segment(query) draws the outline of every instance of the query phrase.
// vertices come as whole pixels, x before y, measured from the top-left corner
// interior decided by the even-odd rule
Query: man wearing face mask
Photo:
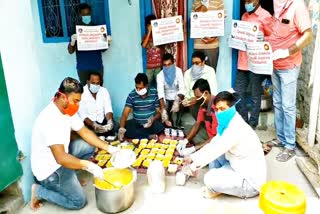
[[[77,113],[83,90],[82,85],[76,80],[70,77],[66,77],[62,82],[52,102],[40,113],[35,122],[32,132],[31,159],[31,165],[32,171],[37,181],[32,187],[32,193],[30,205],[34,211],[41,207],[41,201],[45,200],[67,209],[72,209],[74,210],[83,208],[86,204],[86,197],[78,179],[75,170],[85,170],[91,173],[98,178],[103,178],[103,170],[97,165],[88,160],[94,152],[96,147],[105,150],[109,153],[119,152],[119,148],[111,146],[101,140],[90,130],[83,124]],[[83,139],[78,139],[74,141],[70,142],[70,134],[73,129]]]
[[[181,69],[176,66],[174,62],[174,58],[172,54],[167,53],[163,55],[162,61],[163,69],[157,76],[157,87],[158,95],[160,100],[161,114],[162,122],[166,123],[167,126],[171,126],[173,121],[173,126],[181,126],[182,109],[180,108],[181,102],[184,98],[184,84],[183,75]]]
[[[261,187],[266,181],[267,169],[264,155],[259,138],[252,128],[247,124],[237,112],[235,107],[236,103],[236,99],[233,94],[225,91],[220,93],[214,98],[214,103],[216,110],[216,116],[218,121],[217,136],[213,138],[210,142],[201,149],[184,160],[184,165],[182,172],[186,177],[195,175],[199,169],[209,164],[214,162],[211,169],[205,174],[204,179],[203,196],[207,198],[213,198],[221,194],[229,195],[244,198],[248,198],[253,197],[259,194]],[[226,158],[219,158],[219,161],[215,161],[218,157],[224,156]]]
[[[272,75],[273,91],[273,103],[275,111],[275,123],[277,138],[270,143],[285,147],[277,156],[276,159],[281,162],[285,162],[295,155],[296,141],[295,125],[296,117],[296,99],[297,81],[302,61],[302,55],[301,50],[312,41],[312,35],[310,15],[304,1],[298,0],[274,0],[274,19],[272,33],[268,40],[272,46],[274,71]]]
[[[71,37],[71,41],[68,45],[68,50],[69,54],[74,54],[72,53],[76,52],[77,68],[78,75],[81,83],[83,85],[85,85],[88,78],[88,75],[92,72],[96,72],[100,74],[102,78],[101,85],[103,82],[103,72],[104,74],[103,67],[101,51],[102,52],[106,51],[104,50],[81,51],[77,51],[77,34],[73,34]],[[88,4],[84,3],[80,4],[79,3],[79,8],[81,19],[80,23],[78,23],[78,25],[82,25],[93,26],[94,24],[91,19],[91,12],[92,12],[91,8]],[[106,36],[106,38],[110,44],[111,41],[111,37],[110,36]]]
[[[120,121],[120,127],[118,133],[118,137],[120,141],[123,141],[125,137],[130,138],[136,138],[140,139],[145,138],[153,139],[157,138],[157,134],[158,134],[164,130],[164,127],[160,120],[160,104],[156,88],[149,87],[148,83],[148,79],[145,73],[138,73],[135,79],[135,89],[131,91],[127,98],[125,106]],[[130,113],[133,115],[133,119],[127,120]]]
[[[84,90],[80,104],[79,113],[80,118],[82,119],[87,127],[93,130],[99,136],[107,137],[115,134],[114,130],[114,126],[112,105],[109,93],[107,89],[101,86],[100,87],[101,81],[101,77],[99,73],[91,73],[88,80],[86,85],[84,86]]]
[[[203,51],[195,51],[192,55],[192,67],[185,72],[184,74],[185,92],[185,98],[182,102],[183,107],[189,107],[192,115],[196,120],[199,108],[199,105],[197,105],[197,101],[193,91],[192,89],[194,84],[197,80],[201,78],[207,80],[209,84],[211,91],[211,92],[214,96],[217,92],[217,82],[215,72],[213,68],[205,64],[206,57]]]
[[[239,50],[238,65],[238,72],[236,78],[235,90],[239,96],[241,100],[237,107],[238,107],[238,111],[243,118],[254,130],[257,126],[259,121],[259,116],[261,104],[261,96],[263,92],[263,89],[261,85],[263,81],[267,76],[263,75],[257,74],[249,70],[248,63],[248,59],[246,51]],[[248,22],[253,22],[259,24],[260,33],[266,37],[270,36],[272,29],[271,30],[272,21],[272,17],[269,12],[262,8],[260,4],[259,0],[243,0],[245,4],[246,14],[245,12],[240,20]],[[249,85],[250,98],[252,102],[250,114],[246,103],[247,93]]]
[[[205,145],[210,142],[213,137],[217,134],[216,127],[217,129],[217,120],[215,114],[214,108],[213,99],[208,81],[203,79],[198,79],[193,86],[193,90],[198,103],[200,104],[200,108],[198,114],[196,123],[193,126],[191,130],[188,134],[186,139],[180,141],[177,147],[178,153],[179,151],[180,156],[186,156],[191,154]],[[202,137],[203,134],[198,134],[201,129],[201,124],[204,124],[207,136],[203,138]],[[197,145],[190,147],[186,148],[187,143],[192,141]]]

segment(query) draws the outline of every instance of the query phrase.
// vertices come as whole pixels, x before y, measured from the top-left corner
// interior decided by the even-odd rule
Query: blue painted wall
[[[20,182],[26,202],[30,200],[30,188],[33,181],[30,165],[31,132],[34,121],[41,110],[49,103],[63,78],[69,76],[77,78],[75,66],[75,55],[69,55],[67,51],[67,43],[48,44],[43,43],[41,33],[37,1],[3,0],[1,2],[0,12],[2,17],[11,17],[9,22],[5,19],[0,19],[0,26],[8,31],[1,31],[0,38],[0,44],[7,87],[15,130],[15,134],[19,149],[25,154],[26,158],[22,163],[24,174]],[[140,23],[139,18],[139,1],[133,1],[131,6],[125,1],[109,1],[112,33],[113,39],[111,48],[103,54],[103,58],[105,69],[105,75],[104,82],[111,95],[115,116],[120,117],[125,101],[127,95],[134,86],[134,78],[137,73],[142,71]],[[14,16],[11,15],[14,7]]]

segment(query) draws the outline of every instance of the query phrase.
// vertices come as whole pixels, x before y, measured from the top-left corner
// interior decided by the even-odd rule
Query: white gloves
[[[184,157],[190,155],[196,151],[195,147],[193,146],[194,147],[184,148],[179,149],[181,150],[176,150],[178,151],[180,156]]]
[[[167,109],[163,109],[161,112],[161,116],[162,122],[164,122],[168,120],[169,120],[168,114],[166,110]]]
[[[118,136],[119,141],[123,141],[124,139],[125,134],[126,130],[126,129],[121,127],[120,129],[119,127]]]
[[[147,123],[142,126],[145,128],[150,128],[152,126],[153,122],[153,117],[152,117],[148,118],[148,119]]]
[[[179,140],[179,142],[176,147],[177,151],[179,151],[186,148],[186,146],[188,143],[189,142],[188,139],[182,139],[184,140]]]
[[[108,119],[107,125],[103,126],[105,132],[111,131],[113,129],[114,123],[113,125],[113,121],[111,118],[109,121]]]
[[[172,112],[176,113],[177,111],[178,113],[180,105],[181,103],[181,98],[178,96],[177,95],[172,106],[171,111]]]
[[[101,167],[91,162],[90,161],[86,169],[85,170],[92,174],[93,174],[93,176],[100,179],[104,179],[104,176],[103,171]]]
[[[100,125],[95,122],[93,122],[93,128],[96,133],[104,133],[105,131],[105,130],[104,126]]]
[[[274,52],[273,53],[273,60],[275,60],[289,57],[290,53],[289,55],[289,49],[279,49]]]
[[[109,34],[107,37],[108,44],[110,47],[112,40],[112,38]]]
[[[75,43],[77,39],[77,34],[73,34],[71,37],[71,43],[70,41],[71,46],[75,46]]]
[[[118,147],[113,146],[109,145],[107,151],[108,153],[113,154],[120,151],[120,148]]]

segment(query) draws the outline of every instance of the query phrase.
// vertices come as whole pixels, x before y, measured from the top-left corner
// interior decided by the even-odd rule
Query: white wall
[[[35,119],[38,114],[50,101],[53,95],[56,91],[62,79],[67,76],[77,77],[75,65],[75,55],[69,55],[67,52],[67,43],[48,44],[43,43],[41,33],[37,2],[36,0],[29,1],[11,0],[1,0],[0,14],[1,14],[0,24],[1,28],[7,30],[1,30],[0,39],[0,47],[11,109],[15,130],[15,134],[19,149],[28,157],[22,162],[24,173],[20,183],[26,201],[30,200],[30,188],[33,181],[30,165],[30,156],[31,130]],[[141,39],[140,30],[139,5],[139,1],[133,1],[133,5],[129,6],[127,1],[109,1],[109,3],[113,41],[110,50],[103,54],[103,58],[105,69],[105,75],[104,82],[110,93],[112,98],[114,111],[116,117],[120,117],[125,101],[126,96],[134,86],[134,81],[133,79],[137,72],[142,72],[141,49],[140,45]]]

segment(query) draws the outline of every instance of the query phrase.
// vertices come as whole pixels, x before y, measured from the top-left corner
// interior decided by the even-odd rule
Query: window
[[[75,33],[75,25],[80,21],[79,12],[79,3],[87,3],[91,6],[92,10],[92,22],[97,25],[102,24],[107,24],[108,34],[112,33],[111,32],[110,28],[109,7],[108,0],[38,0],[38,3],[40,18],[43,40],[46,43],[68,42],[70,40],[70,36]]]

